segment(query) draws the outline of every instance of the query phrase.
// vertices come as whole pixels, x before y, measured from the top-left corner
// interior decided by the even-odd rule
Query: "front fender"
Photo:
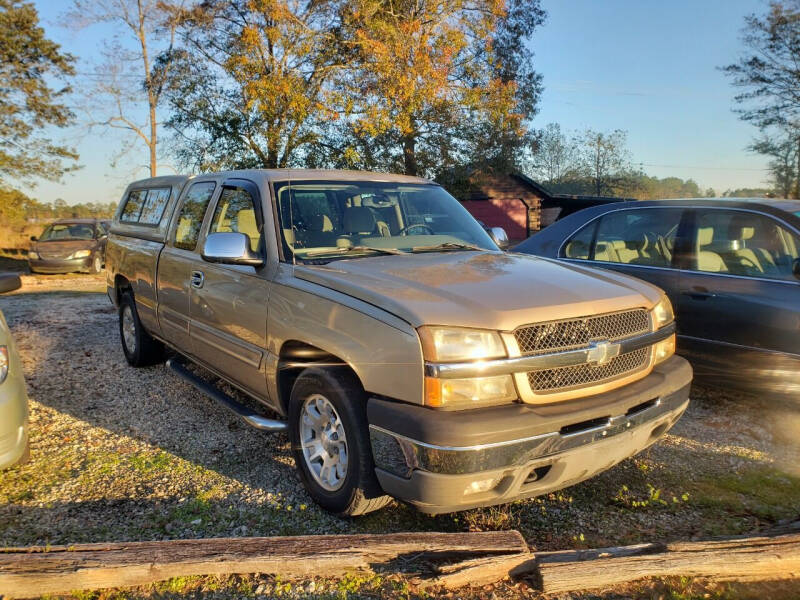
[[[303,342],[321,349],[339,358],[352,368],[369,394],[383,396],[418,404],[422,403],[424,383],[422,351],[417,333],[412,326],[377,307],[324,287],[279,273],[270,292],[268,330],[268,349],[272,365],[266,369],[271,397],[278,398],[277,381],[278,356],[284,343],[291,340]]]

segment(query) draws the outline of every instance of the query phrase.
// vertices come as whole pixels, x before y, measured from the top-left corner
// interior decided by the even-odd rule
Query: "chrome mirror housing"
[[[506,250],[510,247],[510,242],[507,234],[505,230],[501,227],[492,227],[489,231],[490,236],[496,244],[501,250]]]
[[[262,257],[250,249],[250,238],[246,234],[235,232],[219,232],[209,234],[206,238],[201,256],[205,261],[213,263],[261,266],[264,261]]]

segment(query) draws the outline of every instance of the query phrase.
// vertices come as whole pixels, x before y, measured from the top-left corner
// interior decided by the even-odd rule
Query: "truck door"
[[[190,328],[193,355],[225,377],[260,398],[268,398],[265,365],[267,334],[267,316],[270,281],[266,267],[220,264],[203,262],[193,268],[199,273],[199,281],[193,282],[191,291]],[[237,232],[248,235],[253,252],[265,254],[261,198],[257,186],[248,180],[232,179],[224,182],[207,227],[207,234],[222,232]]]
[[[167,244],[162,251],[158,261],[157,278],[158,316],[161,333],[166,340],[180,350],[191,353],[189,330],[190,300],[191,286],[198,263],[202,262],[199,254],[198,239],[208,206],[217,186],[214,181],[201,181],[192,184],[183,197],[177,217],[172,224]]]

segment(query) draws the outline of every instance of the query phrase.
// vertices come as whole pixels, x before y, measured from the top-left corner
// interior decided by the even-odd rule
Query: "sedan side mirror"
[[[30,237],[30,241],[34,241],[33,242],[37,241],[37,236],[33,235],[31,236]]]
[[[793,267],[792,272],[795,277],[799,280],[800,280],[800,258],[793,260]]]
[[[0,293],[4,293],[13,291],[21,287],[21,279],[17,274],[0,274]]]
[[[258,254],[252,251],[250,247],[250,238],[246,234],[235,232],[219,232],[209,234],[206,239],[201,256],[205,261],[215,263],[239,265],[261,266],[264,262],[263,258]]]
[[[496,244],[500,249],[505,251],[509,248],[510,244],[508,236],[506,232],[503,228],[499,227],[492,227],[488,232],[490,236]]]

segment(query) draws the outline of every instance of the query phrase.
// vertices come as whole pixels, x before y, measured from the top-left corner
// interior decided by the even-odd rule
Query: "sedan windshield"
[[[326,262],[330,260],[391,253],[448,252],[475,250],[499,250],[491,238],[458,201],[438,185],[339,181],[294,181],[275,183],[275,189],[285,255],[303,262]]]
[[[60,223],[48,226],[40,236],[39,241],[83,240],[90,240],[94,239],[94,228],[91,224],[79,223]]]

